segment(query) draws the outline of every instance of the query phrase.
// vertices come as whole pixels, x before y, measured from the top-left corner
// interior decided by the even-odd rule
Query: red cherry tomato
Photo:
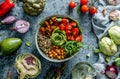
[[[76,7],[76,2],[72,1],[69,3],[70,10],[71,9],[72,9]]]
[[[61,31],[65,30],[65,25],[64,24],[60,24],[59,26],[60,30],[63,30]]]
[[[82,35],[80,35],[76,37],[75,40],[79,42],[83,41],[82,40]]]
[[[65,31],[67,36],[70,35],[71,35],[72,31],[71,33],[71,30],[66,29]]]
[[[69,21],[68,19],[64,18],[62,18],[62,24],[66,25]]]
[[[72,28],[72,26],[70,25],[66,25],[65,29],[67,30],[71,30]]]
[[[76,27],[77,23],[76,25],[76,22],[72,22],[68,24],[72,26],[72,27]]]
[[[89,9],[87,5],[82,5],[81,7],[81,11],[84,13],[89,11]]]
[[[91,6],[89,9],[89,13],[91,14],[95,14],[97,12],[97,8],[95,6]]]
[[[70,35],[68,37],[67,35],[67,40],[71,41],[69,40],[75,40],[74,36]]]
[[[72,33],[74,36],[78,36],[79,32],[79,29],[77,28],[72,28]]]
[[[88,0],[80,0],[81,5],[87,5],[88,4]]]

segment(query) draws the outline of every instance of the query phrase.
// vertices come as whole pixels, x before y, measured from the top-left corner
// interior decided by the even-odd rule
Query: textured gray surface
[[[36,16],[30,16],[25,13],[24,12],[23,7],[22,9],[22,4],[21,0],[17,0],[16,4],[14,9],[13,9],[6,15],[4,16],[12,15],[16,16],[19,20],[20,19],[28,20],[30,23],[31,24],[30,29],[27,33],[23,34],[20,34],[14,31],[11,31],[8,29],[14,25],[0,25],[0,32],[1,36],[0,37],[0,41],[7,37],[18,37],[22,39],[23,41],[23,43],[20,49],[14,54],[10,56],[1,56],[0,54],[0,79],[5,79],[6,76],[9,69],[12,70],[12,75],[13,73],[12,79],[17,79],[18,74],[17,73],[14,67],[14,61],[17,55],[21,53],[27,53],[25,52],[31,53],[38,57],[40,60],[42,64],[42,71],[40,75],[36,78],[34,79],[45,79],[46,73],[48,69],[52,66],[57,67],[61,66],[61,63],[53,63],[46,60],[42,57],[39,54],[37,50],[36,51],[34,36],[35,38],[35,33],[40,21],[45,17],[49,15],[59,14],[66,15],[67,15],[77,20],[80,24],[83,31],[83,36],[84,48],[80,50],[78,54],[72,59],[69,61],[67,61],[67,64],[63,72],[62,71],[61,79],[69,79],[71,78],[70,74],[72,69],[77,63],[85,61],[90,63],[91,64],[95,63],[97,61],[98,57],[98,55],[94,55],[93,50],[96,46],[97,48],[97,39],[94,33],[93,32],[91,24],[91,17],[88,13],[79,15],[77,14],[76,7],[71,13],[68,8],[68,4],[70,0],[47,0],[46,3],[45,7],[43,11],[40,15]],[[25,46],[25,42],[28,41],[32,42],[30,47]],[[85,55],[89,53],[90,53],[91,57],[87,59]],[[74,0],[77,2],[79,2],[79,0]],[[4,18],[5,17],[1,18],[0,19],[0,20]],[[90,45],[90,49],[89,47]],[[0,0],[1,1],[3,0]]]

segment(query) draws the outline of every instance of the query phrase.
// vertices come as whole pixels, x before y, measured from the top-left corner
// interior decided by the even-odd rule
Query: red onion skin
[[[16,17],[12,16],[9,16],[5,18],[0,22],[3,24],[11,24],[15,22],[16,21]]]
[[[15,27],[9,29],[14,30],[20,33],[26,33],[29,29],[30,25],[28,21],[23,20],[19,20],[15,22]]]
[[[115,79],[117,77],[118,73],[118,71],[116,67],[112,64],[113,65],[110,65],[106,66],[105,73],[110,79]]]

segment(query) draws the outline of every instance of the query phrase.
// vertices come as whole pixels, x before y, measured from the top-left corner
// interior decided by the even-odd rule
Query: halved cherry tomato
[[[62,18],[62,24],[66,25],[69,21],[68,19],[64,18]]]
[[[66,25],[65,29],[67,30],[71,30],[72,28],[72,26],[70,25]]]
[[[67,29],[65,30],[66,34],[67,35],[71,35],[72,34],[71,30]]]
[[[81,10],[83,13],[88,12],[89,9],[87,5],[82,5],[81,8]]]
[[[76,2],[72,1],[69,3],[70,10],[71,9],[72,9],[76,7]]]
[[[70,35],[68,37],[67,35],[67,40],[71,41],[69,40],[75,40],[74,36]]]
[[[83,41],[82,40],[82,35],[80,35],[76,37],[75,40],[79,42]]]
[[[80,3],[83,5],[87,5],[88,4],[88,0],[80,0]]]
[[[76,22],[70,22],[69,25],[73,26],[71,27],[76,27],[77,23],[76,25]]]
[[[63,30],[61,31],[65,30],[65,25],[64,24],[60,24],[59,26],[60,30]]]
[[[79,29],[77,28],[72,28],[72,33],[74,36],[78,36],[79,32]]]
[[[97,8],[95,6],[91,6],[89,9],[89,13],[91,14],[95,14],[97,12]]]

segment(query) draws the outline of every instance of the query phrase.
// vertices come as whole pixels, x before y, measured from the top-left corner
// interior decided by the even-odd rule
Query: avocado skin
[[[6,38],[3,40],[2,41],[0,45],[0,48],[3,55],[10,55],[19,49],[22,44],[22,40],[20,38],[16,38],[12,37],[10,38]]]

